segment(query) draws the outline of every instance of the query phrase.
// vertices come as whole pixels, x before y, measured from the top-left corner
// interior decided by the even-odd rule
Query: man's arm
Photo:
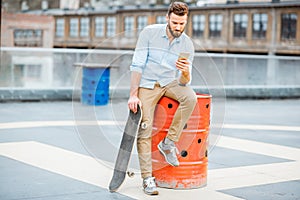
[[[130,92],[130,96],[128,102],[128,108],[134,112],[135,114],[137,111],[137,107],[138,103],[141,107],[141,102],[139,98],[138,97],[138,92],[140,81],[142,76],[143,70],[146,64],[148,55],[148,38],[150,34],[149,35],[149,31],[146,27],[145,29],[143,29],[139,36],[136,47],[134,53],[131,66],[130,65],[131,75]]]
[[[128,101],[128,105],[129,109],[133,111],[135,114],[137,111],[137,105],[139,104],[141,107],[141,102],[139,98],[138,97],[138,93],[139,85],[141,78],[141,73],[134,71],[132,71],[131,74],[131,78],[130,93],[130,97]]]

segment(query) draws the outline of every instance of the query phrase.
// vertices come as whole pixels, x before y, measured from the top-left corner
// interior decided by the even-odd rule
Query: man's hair
[[[169,7],[167,14],[169,16],[170,16],[172,12],[173,13],[179,16],[183,16],[187,14],[188,16],[189,9],[187,4],[183,2],[178,2],[174,1],[176,2],[172,2]]]

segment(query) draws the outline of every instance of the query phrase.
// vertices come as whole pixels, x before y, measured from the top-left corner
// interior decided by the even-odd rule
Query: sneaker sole
[[[170,165],[176,167],[180,165],[175,165],[171,163],[167,160],[167,156],[166,155],[159,145],[159,143],[157,146],[160,152],[164,157],[166,162]]]
[[[160,193],[158,191],[152,192],[153,193],[147,192],[144,190],[144,193],[148,195],[158,195]]]

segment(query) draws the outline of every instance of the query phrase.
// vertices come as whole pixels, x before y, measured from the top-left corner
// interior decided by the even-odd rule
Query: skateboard
[[[115,164],[114,172],[109,187],[110,192],[115,192],[121,185],[124,182],[128,165],[131,155],[132,150],[134,143],[140,124],[142,116],[142,112],[140,107],[138,104],[138,108],[136,113],[131,112],[130,110],[129,114],[125,128],[123,134],[117,158]]]

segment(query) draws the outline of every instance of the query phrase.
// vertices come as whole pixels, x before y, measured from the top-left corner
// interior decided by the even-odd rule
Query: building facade
[[[186,31],[198,45],[197,51],[202,51],[226,53],[279,54],[300,54],[300,25],[299,21],[300,11],[300,2],[282,2],[278,3],[222,4],[204,7],[190,6],[190,15]],[[55,22],[54,47],[71,48],[105,48],[128,49],[134,48],[139,31],[148,24],[159,23],[166,23],[165,17],[167,6],[142,7],[126,7],[119,9],[112,9],[105,11],[90,10],[76,11],[69,11],[59,14],[53,14]]]
[[[188,0],[190,7],[190,17],[186,28],[186,32],[195,42],[197,51],[202,51],[224,53],[241,53],[287,55],[300,55],[300,2],[293,0],[265,0],[261,1],[249,0],[210,0],[194,1]],[[87,48],[132,49],[134,48],[140,30],[147,25],[157,23],[166,23],[165,14],[170,1],[166,0],[160,1],[126,1],[112,1],[111,5],[107,0],[92,0],[88,1],[70,0],[64,0],[53,2],[49,0],[47,9],[40,9],[38,5],[42,7],[42,3],[47,0],[39,0],[40,4],[28,5],[29,8],[35,6],[36,10],[32,9],[22,12],[36,15],[40,17],[32,17],[32,23],[16,23],[13,27],[11,26],[8,32],[4,31],[5,38],[13,37],[13,39],[6,39],[1,43],[5,45],[5,42],[10,41],[9,45],[20,46],[19,37],[24,32],[28,32],[26,27],[33,26],[40,23],[39,27],[48,26],[42,33],[48,40],[46,47],[65,48]],[[12,22],[12,16],[8,17],[4,17],[2,21],[4,24]],[[41,31],[33,29],[29,35],[41,35]],[[4,5],[9,8],[9,3]],[[79,6],[74,10],[74,5]],[[43,19],[47,23],[41,23]],[[23,4],[24,0],[18,2]]]

